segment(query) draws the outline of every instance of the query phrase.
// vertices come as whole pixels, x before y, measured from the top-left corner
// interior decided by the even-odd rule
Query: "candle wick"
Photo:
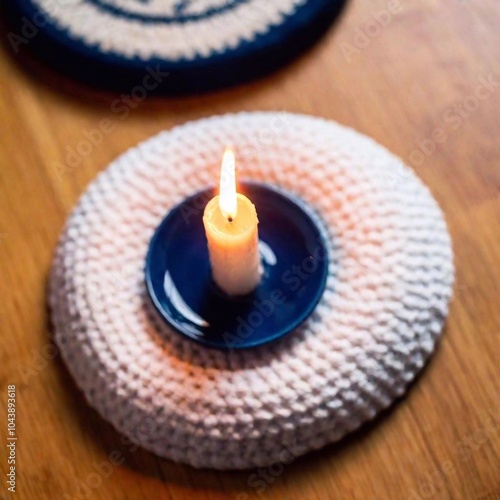
[[[228,220],[230,223],[233,222],[233,218],[232,217],[228,217]]]

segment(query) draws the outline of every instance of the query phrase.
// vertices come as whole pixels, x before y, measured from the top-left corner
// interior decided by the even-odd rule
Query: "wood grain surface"
[[[2,338],[0,353],[1,498],[44,499],[85,498],[112,499],[350,499],[500,499],[499,303],[500,299],[500,6],[497,0],[400,0],[396,13],[375,20],[377,13],[395,5],[385,0],[354,0],[320,43],[293,64],[259,82],[201,97],[176,99],[145,99],[123,117],[110,109],[117,96],[87,90],[41,68],[25,57],[12,57],[2,47],[0,61],[0,319]],[[85,402],[53,348],[46,302],[46,282],[54,247],[68,213],[87,186],[119,153],[156,133],[192,119],[241,110],[289,110],[334,119],[371,136],[410,163],[435,196],[445,212],[454,243],[457,279],[445,334],[433,358],[405,397],[373,422],[341,442],[296,460],[273,477],[268,471],[226,472],[200,471],[160,459],[142,450],[133,451]],[[7,492],[7,385],[16,384],[17,422],[17,494]],[[80,163],[64,169],[68,147],[73,149],[107,117],[114,126]],[[123,464],[109,466],[111,456]],[[380,19],[386,26],[376,29]]]

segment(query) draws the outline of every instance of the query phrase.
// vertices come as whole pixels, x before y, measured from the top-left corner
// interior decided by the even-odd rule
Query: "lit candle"
[[[258,220],[255,207],[248,198],[236,191],[235,168],[235,162],[234,153],[228,149],[224,153],[221,170],[220,187],[220,194],[214,197],[207,205],[204,213],[203,220],[207,239],[213,278],[219,287],[229,295],[244,295],[254,290],[260,282],[261,271],[258,244]]]

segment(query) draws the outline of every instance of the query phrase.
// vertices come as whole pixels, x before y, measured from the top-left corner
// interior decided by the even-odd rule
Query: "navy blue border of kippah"
[[[174,95],[205,92],[246,82],[269,73],[292,60],[315,42],[328,28],[342,10],[346,0],[308,0],[281,24],[250,42],[243,42],[236,48],[217,53],[207,58],[198,57],[192,60],[168,61],[156,58],[145,61],[138,58],[126,58],[115,54],[103,53],[71,37],[68,32],[48,21],[27,45],[27,50],[56,70],[91,86],[116,91],[130,91],[135,85],[140,85],[149,66],[169,74],[153,93]],[[3,7],[11,31],[20,35],[24,16],[30,20],[40,12],[30,0],[9,0]]]

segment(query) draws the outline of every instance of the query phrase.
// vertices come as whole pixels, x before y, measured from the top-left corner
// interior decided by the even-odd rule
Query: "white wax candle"
[[[207,205],[204,213],[203,220],[207,239],[213,278],[219,287],[229,295],[244,295],[254,290],[260,282],[261,272],[258,244],[258,220],[255,207],[247,197],[236,192],[234,155],[230,149],[225,151],[221,171],[220,194],[212,199]]]

